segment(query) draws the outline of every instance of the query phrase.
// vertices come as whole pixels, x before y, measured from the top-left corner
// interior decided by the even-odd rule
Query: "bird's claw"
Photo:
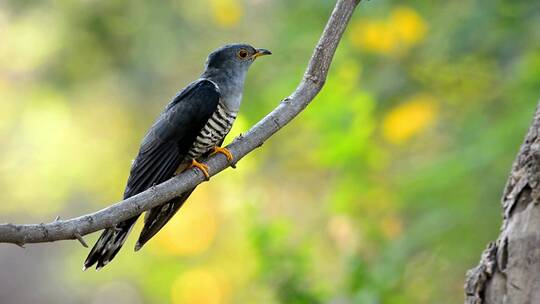
[[[210,176],[208,172],[209,168],[208,166],[195,160],[196,159],[192,159],[192,163],[191,163],[190,167],[195,167],[201,170],[203,173],[207,181],[208,179],[209,181]]]
[[[213,149],[212,153],[209,155],[213,155],[219,153],[220,153],[226,156],[227,160],[230,162],[232,162],[234,158],[231,152],[226,148],[221,147],[217,146],[216,145]]]

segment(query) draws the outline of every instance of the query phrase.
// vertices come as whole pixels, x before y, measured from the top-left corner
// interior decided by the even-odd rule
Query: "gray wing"
[[[124,195],[125,199],[143,191],[172,177],[174,173],[184,159],[199,132],[215,110],[220,98],[220,93],[215,84],[207,80],[198,80],[184,89],[174,98],[147,133],[142,142],[139,152],[132,165]],[[113,259],[122,246],[138,216],[136,216],[105,230],[100,237],[89,254],[84,264],[86,269],[97,262],[97,268],[101,268]]]
[[[218,89],[213,83],[207,80],[201,80],[190,85],[176,97],[172,101],[151,128],[143,140],[139,153],[133,163],[124,196],[126,198],[141,192],[156,184],[163,182],[171,177],[185,157],[200,131],[216,109],[220,96]]]

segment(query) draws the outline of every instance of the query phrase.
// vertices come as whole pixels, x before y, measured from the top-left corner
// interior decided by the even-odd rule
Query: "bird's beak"
[[[269,55],[273,54],[269,50],[260,48],[261,49],[256,49],[256,52],[252,55],[252,59],[254,60],[259,57],[262,56]]]

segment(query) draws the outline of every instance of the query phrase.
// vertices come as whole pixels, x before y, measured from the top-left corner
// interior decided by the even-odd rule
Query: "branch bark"
[[[29,243],[51,242],[61,240],[76,239],[85,244],[81,236],[110,227],[135,215],[164,203],[169,200],[194,187],[204,181],[204,176],[197,170],[188,170],[165,182],[134,196],[93,213],[67,220],[58,220],[45,224],[39,224],[17,225],[9,223],[0,225],[0,242],[16,244],[20,246]],[[237,161],[255,149],[259,147],[269,138],[287,124],[303,110],[314,98],[324,85],[331,62],[342,35],[354,11],[360,0],[338,0],[309,62],[302,80],[294,92],[286,98],[270,113],[244,134],[235,139],[227,148],[231,151]],[[224,156],[216,155],[207,160],[210,176],[214,175],[225,169],[230,165]]]
[[[540,131],[540,104],[539,102],[534,118],[514,163],[502,197],[503,221],[500,234],[496,241],[489,244],[483,253],[478,266],[468,271],[465,287],[466,304],[523,303],[540,303],[540,204]]]

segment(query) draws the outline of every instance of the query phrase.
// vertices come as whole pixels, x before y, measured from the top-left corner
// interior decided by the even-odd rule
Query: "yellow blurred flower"
[[[364,20],[354,23],[351,28],[349,37],[351,42],[355,47],[369,51],[374,53],[386,55],[406,50],[415,45],[423,40],[427,31],[427,25],[420,15],[414,10],[408,7],[400,6],[393,10],[389,18],[381,20],[381,19]]]
[[[427,28],[426,24],[422,17],[417,14],[417,12],[410,8],[402,6],[394,9],[391,14],[390,21],[400,40],[406,44],[413,45],[421,41],[425,36]]]
[[[379,54],[389,54],[396,48],[397,40],[395,34],[386,22],[378,20],[371,20],[367,21],[363,21],[353,24],[350,37],[352,44],[358,48],[361,48]]]
[[[210,271],[202,269],[194,269],[181,274],[174,282],[171,289],[171,302],[174,304],[219,304],[227,302],[224,291],[221,287],[222,285],[218,277]]]
[[[225,27],[231,27],[237,24],[240,20],[243,14],[243,8],[239,1],[240,0],[211,0],[211,7],[215,22],[219,25]]]
[[[200,187],[190,198],[180,210],[160,232],[155,237],[160,251],[171,254],[182,255],[196,255],[205,252],[210,246],[215,238],[218,226],[218,220],[215,208],[209,200],[209,196],[205,192],[206,187]]]
[[[402,143],[414,135],[424,130],[432,124],[436,118],[437,114],[436,100],[432,97],[428,95],[417,95],[391,110],[386,116],[383,121],[383,136],[390,142],[397,144]]]

